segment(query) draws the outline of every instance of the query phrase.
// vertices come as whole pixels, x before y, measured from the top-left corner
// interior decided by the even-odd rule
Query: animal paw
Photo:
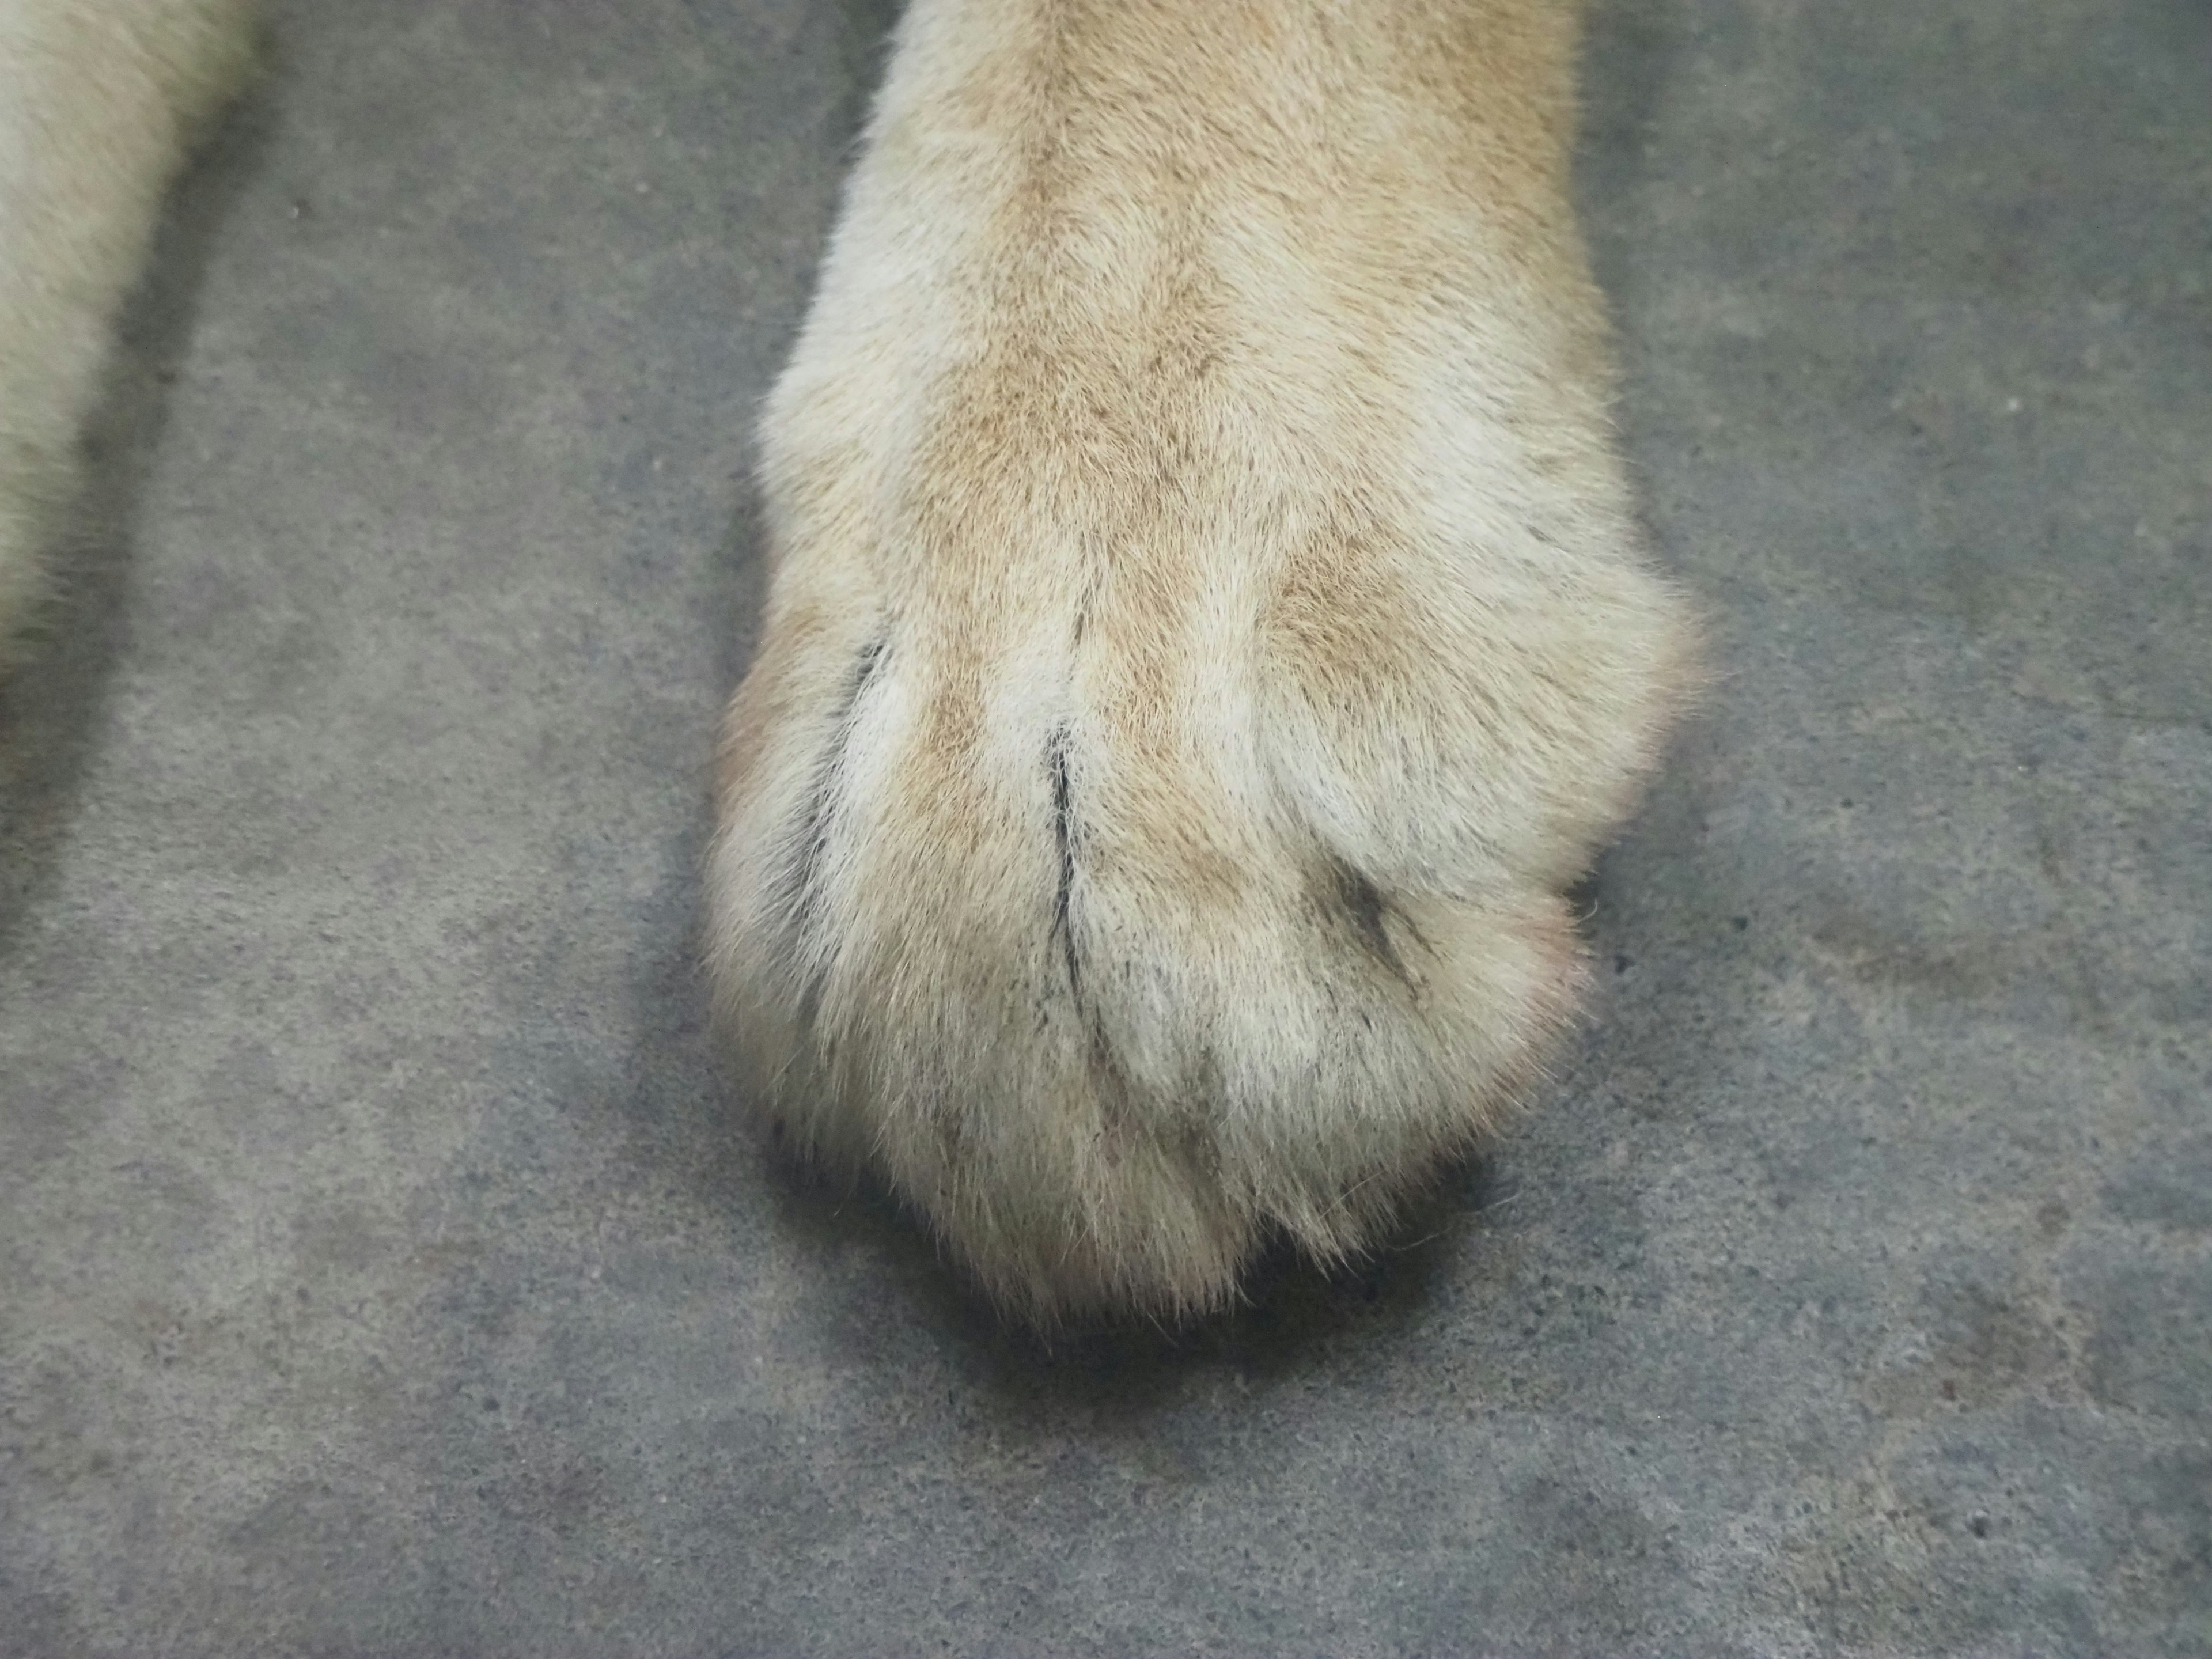
[[[1003,1307],[1036,1323],[1126,1311],[1171,1319],[1221,1307],[1271,1236],[1330,1262],[1371,1247],[1420,1187],[1498,1123],[1576,1006],[1581,958],[1562,893],[1629,807],[1688,672],[1683,609],[1643,565],[1606,422],[1598,312],[1561,198],[1559,157],[1534,168],[1480,122],[1418,121],[1437,94],[1413,40],[1365,52],[1361,106],[1396,118],[1390,138],[1289,120],[1306,91],[1265,48],[1238,62],[1127,32],[1136,8],[1061,50],[1097,54],[1051,85],[993,58],[984,6],[913,7],[804,335],[765,422],[763,471],[775,563],[762,645],[729,712],[710,884],[717,983],[766,1109],[815,1158],[885,1176]],[[1229,138],[1208,137],[1205,111],[1240,111]],[[1115,92],[1149,64],[1143,98]]]

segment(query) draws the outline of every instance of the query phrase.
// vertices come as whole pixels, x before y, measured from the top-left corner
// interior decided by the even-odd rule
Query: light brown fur
[[[711,889],[717,980],[765,1106],[817,1158],[884,1174],[1003,1306],[1036,1322],[1122,1310],[1172,1318],[1221,1306],[1272,1230],[1325,1261],[1369,1247],[1413,1190],[1496,1123],[1573,1008],[1581,969],[1561,893],[1626,810],[1688,673],[1682,609],[1644,567],[1607,427],[1601,316],[1566,203],[1573,16],[1540,0],[913,0],[799,344],[763,429],[775,569],[762,648],[730,711]]]

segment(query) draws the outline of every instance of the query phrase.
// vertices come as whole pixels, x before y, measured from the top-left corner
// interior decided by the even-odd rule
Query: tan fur
[[[765,420],[763,469],[776,562],[762,647],[731,708],[711,886],[717,980],[766,1106],[814,1156],[886,1176],[1006,1309],[1040,1322],[1113,1310],[1175,1317],[1221,1306],[1272,1231],[1327,1261],[1371,1245],[1409,1192],[1497,1121],[1574,1006],[1580,958],[1560,894],[1627,809],[1687,672],[1681,608],[1644,568],[1607,428],[1601,316],[1566,203],[1573,16],[1540,0],[912,0],[802,338]]]
[[[251,0],[0,0],[0,658],[40,585],[40,543],[69,485],[79,432],[99,392],[114,316],[140,271],[166,187],[193,132],[234,90],[249,65]]]

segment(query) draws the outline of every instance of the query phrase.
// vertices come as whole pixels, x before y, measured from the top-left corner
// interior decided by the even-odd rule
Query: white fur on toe
[[[143,266],[164,191],[195,131],[234,89],[250,64],[252,0],[0,0],[0,660],[4,660],[14,627],[40,587],[40,543],[69,488],[79,433],[98,395],[114,315]]]
[[[718,982],[769,1109],[816,1156],[885,1175],[1005,1307],[1038,1322],[1111,1310],[1174,1316],[1220,1306],[1271,1230],[1330,1260],[1369,1245],[1409,1191],[1496,1122],[1575,1005],[1579,953],[1559,894],[1627,809],[1687,674],[1683,611],[1643,565],[1607,426],[1601,314],[1566,204],[1572,10],[1535,0],[913,0],[799,347],[763,428],[775,572],[762,647],[730,711],[711,894]]]

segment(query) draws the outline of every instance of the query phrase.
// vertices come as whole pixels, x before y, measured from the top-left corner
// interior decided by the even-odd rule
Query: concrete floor
[[[1095,1338],[1048,1354],[996,1330],[895,1215],[794,1183],[743,1132],[704,1033],[693,926],[713,720],[745,658],[759,592],[748,426],[799,318],[889,9],[830,0],[292,0],[276,20],[276,71],[177,199],[158,273],[135,309],[58,637],[0,704],[0,1650],[9,1654],[2207,1654],[2212,1640],[2212,64],[2199,0],[1605,0],[1595,14],[1583,195],[1623,338],[1626,435],[1662,555],[1717,617],[1724,679],[1644,814],[1587,891],[1603,983],[1594,1021],[1532,1115],[1416,1242],[1351,1281],[1279,1272],[1246,1315],[1181,1338]]]

